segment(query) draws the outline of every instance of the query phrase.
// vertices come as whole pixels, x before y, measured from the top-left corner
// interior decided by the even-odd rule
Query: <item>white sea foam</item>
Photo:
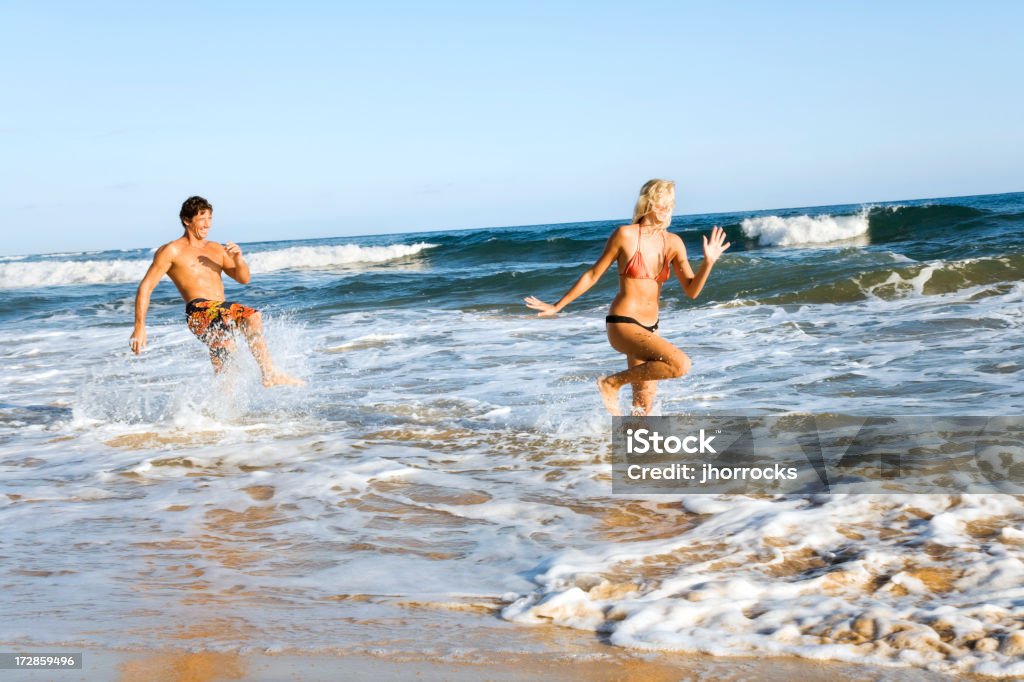
[[[346,244],[334,246],[294,247],[270,251],[254,253],[247,258],[253,272],[265,272],[288,269],[315,268],[329,268],[354,264],[377,263],[412,256],[438,245],[422,242],[412,244],[395,244],[384,246],[360,246],[352,244]]]
[[[750,238],[758,238],[760,245],[777,246],[789,246],[801,244],[825,243],[848,240],[866,235],[869,228],[868,211],[866,209],[854,215],[842,216],[821,215],[817,216],[800,215],[788,217],[764,216],[744,219],[740,224],[745,235]]]
[[[504,617],[518,622],[548,623],[609,633],[612,643],[638,648],[702,652],[718,655],[796,655],[809,658],[915,665],[949,673],[981,672],[1005,676],[1020,674],[1024,640],[1018,625],[1022,612],[1019,599],[1024,570],[1013,526],[1002,520],[1024,513],[1019,499],[1009,495],[833,496],[813,505],[799,499],[757,500],[733,496],[691,528],[643,542],[567,550],[545,562],[546,570],[535,578],[539,589],[504,608]],[[649,502],[646,524],[672,525],[675,512]],[[1004,542],[989,542],[985,522],[1003,528]],[[868,538],[852,553],[850,541],[852,529]]]
[[[141,280],[149,265],[149,261],[118,259],[113,260],[56,261],[0,263],[0,289],[29,288],[65,285],[127,282]]]
[[[384,346],[390,343],[403,338],[403,334],[371,334],[346,341],[342,343],[329,346],[324,348],[324,352],[333,353],[351,351]]]
[[[30,288],[69,285],[137,282],[144,276],[150,261],[138,259],[112,259],[108,260],[0,262],[0,289]],[[377,263],[412,256],[437,245],[420,242],[413,244],[395,244],[384,246],[363,246],[347,244],[333,246],[295,247],[253,253],[246,257],[254,274],[289,269],[311,269]]]
[[[95,317],[73,308],[43,325],[0,320],[0,372],[5,393],[0,412],[0,456],[7,476],[0,514],[12,558],[7,600],[20,608],[0,623],[0,640],[86,641],[105,646],[151,646],[197,626],[193,598],[217,599],[213,623],[256,623],[252,630],[210,627],[197,642],[206,647],[336,647],[339,641],[392,637],[442,630],[445,615],[427,604],[505,606],[508,619],[604,630],[615,644],[631,647],[863,660],[1002,675],[1019,674],[1024,570],[1024,503],[1011,495],[841,495],[800,498],[611,495],[606,421],[592,379],[623,364],[604,336],[602,307],[584,305],[554,319],[445,310],[445,326],[424,306],[314,315],[301,326],[267,319],[267,341],[276,363],[310,382],[306,388],[262,389],[252,356],[240,342],[236,375],[214,377],[203,348],[176,316],[150,327],[148,351],[138,358],[127,354],[130,308]],[[1024,282],[894,299],[881,294],[843,305],[711,307],[668,302],[661,330],[695,360],[685,380],[661,382],[657,399],[662,414],[723,410],[1017,414],[1024,406],[1014,350],[1021,346]],[[900,286],[928,289],[924,263]],[[151,588],[140,598],[122,588],[142,574]]]

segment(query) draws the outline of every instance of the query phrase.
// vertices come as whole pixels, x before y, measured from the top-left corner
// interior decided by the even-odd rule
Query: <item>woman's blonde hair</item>
[[[651,211],[652,207],[668,205],[669,213],[674,206],[675,194],[675,184],[672,180],[652,179],[645,183],[641,189],[633,214],[633,223],[639,223],[640,219]],[[671,218],[670,214],[669,223]]]

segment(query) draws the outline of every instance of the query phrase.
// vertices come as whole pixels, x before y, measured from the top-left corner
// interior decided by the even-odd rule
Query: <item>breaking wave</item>
[[[151,261],[141,259],[60,260],[0,262],[0,289],[31,288],[70,285],[138,282],[144,275]],[[329,246],[299,246],[247,254],[247,260],[253,273],[263,273],[289,269],[321,269],[343,266],[384,262],[412,256],[437,245],[422,242],[413,244],[395,244],[383,246],[360,246],[352,244]]]

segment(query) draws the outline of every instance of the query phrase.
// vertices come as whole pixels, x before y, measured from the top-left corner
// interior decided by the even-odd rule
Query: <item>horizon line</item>
[[[398,236],[415,234],[469,232],[488,230],[529,228],[545,226],[550,227],[578,225],[591,223],[614,222],[619,218],[602,218],[548,223],[544,222],[521,224],[491,225],[478,227],[435,229],[410,229],[405,231],[362,234],[349,234],[321,237],[295,237],[288,239],[247,241],[240,244],[258,244],[274,242],[303,241],[316,241],[346,238],[357,238]],[[913,202],[1021,194],[1024,190],[1017,191],[910,198],[879,200],[766,208],[762,209],[738,209],[697,213],[672,214],[672,222],[678,218],[722,215],[748,212],[755,213],[770,211],[790,211],[804,209],[824,209],[837,207],[858,206],[862,207],[907,202]],[[13,254],[0,254],[2,258],[45,256],[66,253],[70,255],[75,254],[89,253],[89,251],[68,252],[59,250],[54,252]],[[97,254],[106,251],[130,251],[159,248],[150,245],[115,249],[97,249]]]

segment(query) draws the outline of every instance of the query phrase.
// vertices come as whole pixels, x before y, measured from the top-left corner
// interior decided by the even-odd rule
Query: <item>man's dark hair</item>
[[[187,226],[187,222],[196,216],[200,211],[209,210],[212,214],[213,206],[205,198],[198,196],[191,196],[183,202],[179,215],[183,226]]]

